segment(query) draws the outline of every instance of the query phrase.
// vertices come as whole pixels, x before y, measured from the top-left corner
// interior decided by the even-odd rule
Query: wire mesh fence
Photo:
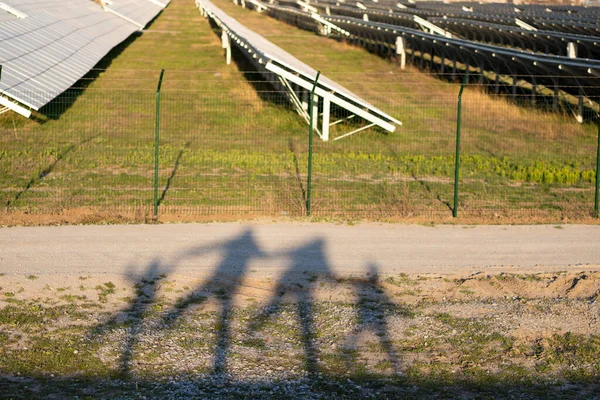
[[[248,73],[245,81],[229,81],[224,77],[213,76],[202,85],[182,80],[169,84],[168,73],[160,99],[158,185],[155,189],[156,90],[149,86],[143,89],[118,88],[98,89],[90,87],[68,91],[29,120],[8,112],[0,116],[0,199],[4,215],[17,213],[44,214],[82,209],[152,216],[156,191],[159,216],[305,216],[307,212],[308,126],[291,105],[287,95]],[[565,218],[581,220],[593,217],[598,143],[597,110],[598,99],[587,98],[583,110],[579,102],[539,95],[532,101],[532,93],[511,91],[491,93],[474,78],[463,94],[459,218],[534,218],[557,222]],[[451,218],[453,209],[458,84],[442,80],[418,81],[418,76],[406,73],[370,77],[366,74],[331,76],[403,123],[393,134],[374,127],[338,140],[313,140],[312,216],[374,219]],[[362,123],[338,108],[331,125],[332,139],[360,127]]]

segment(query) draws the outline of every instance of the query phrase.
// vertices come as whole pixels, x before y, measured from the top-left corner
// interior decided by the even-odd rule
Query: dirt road
[[[573,269],[600,270],[600,226],[569,225],[503,226],[415,226],[367,223],[352,226],[317,223],[274,223],[229,223],[158,225],[16,227],[0,229],[0,272],[11,274],[64,274],[103,273],[118,274],[159,261],[170,266],[172,272],[200,277],[209,274],[215,266],[234,269],[242,264],[259,275],[270,276],[286,268],[291,258],[302,267],[315,272],[332,272],[344,275],[360,275],[375,264],[381,274],[425,274],[462,275],[479,272],[535,272]]]

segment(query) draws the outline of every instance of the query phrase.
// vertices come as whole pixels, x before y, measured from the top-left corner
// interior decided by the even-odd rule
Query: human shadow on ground
[[[159,259],[154,259],[145,269],[139,273],[135,273],[135,267],[130,265],[126,274],[129,281],[134,283],[136,290],[136,296],[131,303],[129,307],[117,313],[92,330],[91,337],[97,337],[105,334],[112,328],[121,323],[131,324],[125,331],[125,337],[118,363],[118,371],[121,377],[129,380],[132,376],[132,364],[134,357],[134,350],[138,342],[139,334],[142,328],[145,316],[156,300],[159,287],[158,282],[168,276],[173,270],[173,266],[163,264]]]
[[[217,375],[226,375],[228,354],[231,341],[230,332],[232,305],[232,298],[239,288],[246,273],[250,262],[254,259],[266,256],[258,245],[251,230],[247,229],[241,235],[221,244],[195,247],[187,251],[181,255],[180,261],[187,259],[201,257],[214,252],[222,252],[221,260],[211,276],[203,283],[192,290],[191,294],[177,303],[175,307],[163,316],[163,322],[170,325],[183,316],[192,304],[202,303],[211,295],[218,303],[219,313],[217,325],[217,338],[211,371]]]
[[[258,331],[273,317],[279,312],[284,301],[290,299],[295,304],[304,352],[304,368],[311,376],[319,372],[318,363],[319,354],[314,342],[316,333],[314,323],[314,304],[315,300],[314,285],[318,276],[326,278],[332,278],[333,274],[325,252],[325,242],[321,239],[316,239],[304,245],[275,255],[287,257],[290,264],[288,268],[278,281],[272,297],[268,304],[259,315],[254,318],[254,322],[249,327],[250,331]]]
[[[345,347],[354,350],[359,349],[360,345],[359,341],[361,334],[368,333],[374,334],[378,339],[392,367],[393,372],[397,374],[401,372],[401,366],[397,352],[393,345],[387,320],[390,313],[398,308],[386,293],[379,279],[379,269],[377,265],[373,263],[368,266],[367,279],[354,279],[350,281],[357,299],[356,303],[357,313],[357,327],[346,340]]]

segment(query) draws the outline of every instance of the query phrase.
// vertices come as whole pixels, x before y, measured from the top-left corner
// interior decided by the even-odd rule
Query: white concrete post
[[[577,58],[577,47],[576,43],[572,42],[568,42],[567,47],[567,57],[572,58]]]
[[[222,48],[226,50],[226,64],[230,66],[231,60],[231,44],[229,35],[224,31],[222,31],[221,40],[222,38]]]
[[[329,137],[330,114],[330,100],[329,96],[324,96],[323,99],[323,108],[322,133],[322,140],[324,141],[328,141]]]
[[[404,40],[402,37],[398,37],[397,36],[395,46],[396,44],[396,53],[400,58],[400,65],[401,69],[405,69],[406,59],[406,54],[405,49]]]
[[[313,115],[313,125],[312,127],[313,129],[317,127],[318,125],[319,114],[318,113],[318,106],[319,98],[315,93],[313,100],[313,111],[312,109]]]

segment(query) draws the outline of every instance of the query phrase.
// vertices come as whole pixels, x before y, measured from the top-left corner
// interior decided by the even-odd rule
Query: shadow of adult
[[[316,239],[303,246],[284,252],[272,254],[273,257],[285,257],[289,259],[290,266],[277,282],[273,295],[269,303],[250,325],[250,332],[256,332],[263,328],[267,321],[281,311],[284,299],[291,296],[296,308],[302,343],[304,350],[305,362],[305,370],[311,375],[318,372],[318,349],[315,343],[314,313],[313,308],[315,298],[314,287],[318,277],[328,278],[334,276],[325,253],[325,242],[321,239]]]
[[[111,318],[94,328],[91,335],[94,337],[105,334],[107,330],[111,329],[120,323],[131,324],[125,330],[125,339],[119,359],[118,363],[119,373],[122,378],[131,378],[132,374],[132,363],[134,356],[134,351],[139,339],[139,334],[142,329],[144,317],[151,306],[155,303],[159,286],[158,282],[169,274],[173,269],[173,265],[164,265],[159,259],[153,259],[143,271],[136,274],[134,266],[129,266],[126,274],[129,281],[134,283],[136,290],[136,295],[128,308],[116,314]]]
[[[360,336],[365,333],[372,333],[378,338],[379,342],[391,364],[393,370],[396,374],[400,372],[400,365],[396,350],[393,346],[389,331],[387,317],[387,313],[397,307],[387,295],[379,279],[379,270],[376,264],[370,264],[368,268],[368,279],[354,280],[351,283],[356,294],[357,298],[356,309],[357,307],[357,319],[358,323],[356,328],[346,341],[345,347],[354,350],[358,350]]]
[[[221,260],[212,275],[200,285],[192,290],[190,295],[178,302],[176,306],[163,317],[167,326],[172,325],[177,319],[181,318],[192,305],[200,303],[212,296],[218,304],[219,314],[217,324],[217,338],[214,353],[212,369],[212,374],[227,377],[227,361],[230,344],[231,318],[233,303],[232,297],[238,290],[246,274],[249,264],[253,259],[266,257],[258,245],[251,230],[247,228],[242,234],[228,241],[218,244],[196,247],[182,254],[180,261],[187,259],[205,256],[211,253],[218,252],[222,254]]]

